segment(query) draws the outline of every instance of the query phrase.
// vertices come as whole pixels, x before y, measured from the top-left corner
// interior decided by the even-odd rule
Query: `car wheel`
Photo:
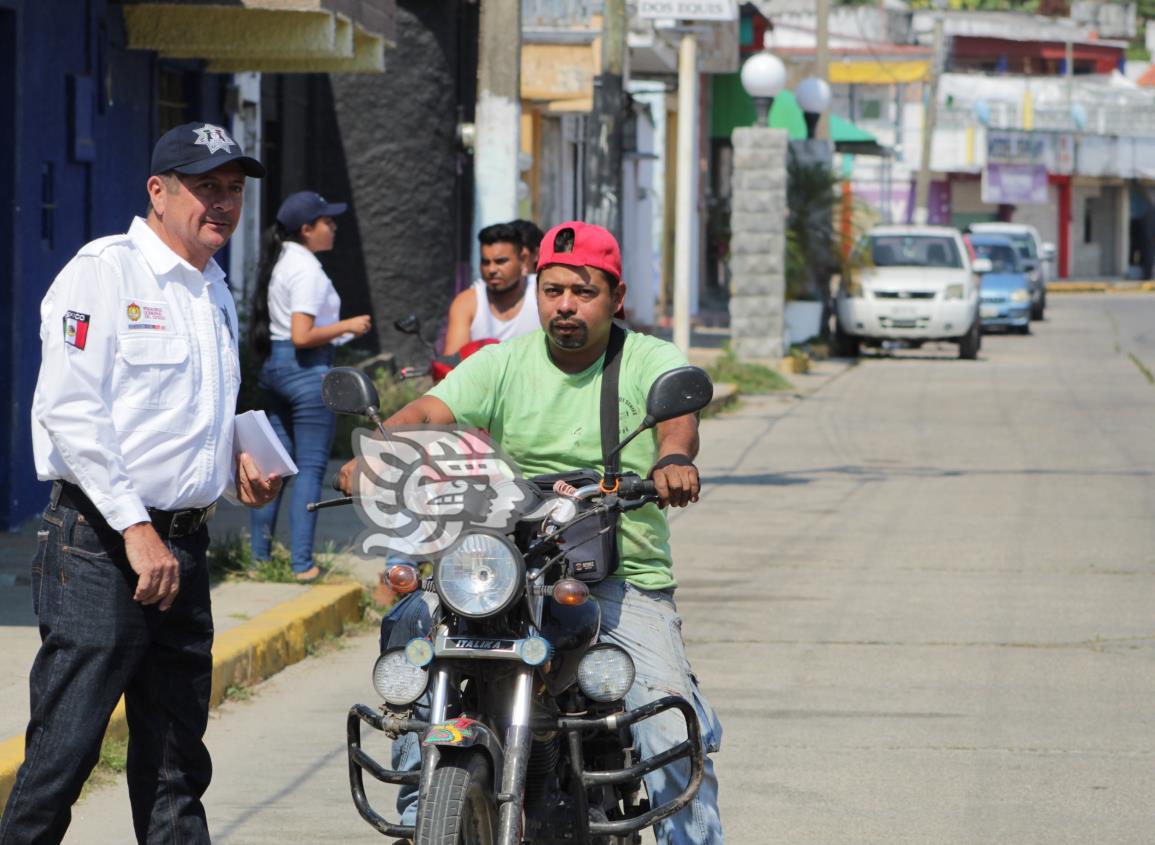
[[[981,347],[981,339],[980,322],[976,317],[966,335],[962,337],[959,343],[959,355],[960,359],[973,360],[977,358],[978,352]]]
[[[832,351],[835,357],[858,358],[860,351],[860,342],[858,338],[844,331],[840,323],[836,319],[832,347]]]

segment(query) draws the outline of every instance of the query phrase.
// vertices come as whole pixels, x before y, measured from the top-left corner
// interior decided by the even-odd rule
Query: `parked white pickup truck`
[[[869,231],[860,242],[850,262],[851,268],[840,284],[836,300],[836,351],[846,355],[857,355],[860,344],[876,346],[887,340],[902,340],[916,346],[925,341],[943,341],[959,343],[959,358],[975,359],[981,345],[981,327],[979,319],[979,273],[983,271],[983,258],[973,262],[958,230],[947,227],[917,226],[880,226]]]

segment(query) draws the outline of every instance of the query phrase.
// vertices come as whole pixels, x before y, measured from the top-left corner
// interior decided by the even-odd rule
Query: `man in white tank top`
[[[479,231],[481,278],[456,297],[450,307],[444,354],[453,355],[471,341],[491,338],[502,342],[540,329],[536,298],[536,274],[526,274],[530,267],[529,252],[520,227],[510,224],[494,224]]]

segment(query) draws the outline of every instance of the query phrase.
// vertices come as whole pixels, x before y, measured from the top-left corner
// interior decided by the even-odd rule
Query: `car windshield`
[[[1016,250],[1008,244],[972,244],[977,257],[990,259],[993,273],[1015,273],[1020,272],[1020,268]]]
[[[1036,258],[1036,252],[1033,238],[1029,235],[1025,234],[1019,235],[1011,235],[1010,237],[1017,249],[1020,257],[1027,259],[1031,259]]]
[[[900,266],[950,268],[962,268],[962,261],[954,239],[947,236],[921,235],[874,235],[867,238],[871,262],[877,267]]]

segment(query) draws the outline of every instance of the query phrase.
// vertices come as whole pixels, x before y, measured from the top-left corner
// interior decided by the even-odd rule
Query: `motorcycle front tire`
[[[497,842],[498,814],[493,800],[492,769],[488,756],[478,748],[471,748],[458,753],[442,754],[432,777],[428,798],[420,804],[415,845],[493,845]]]

